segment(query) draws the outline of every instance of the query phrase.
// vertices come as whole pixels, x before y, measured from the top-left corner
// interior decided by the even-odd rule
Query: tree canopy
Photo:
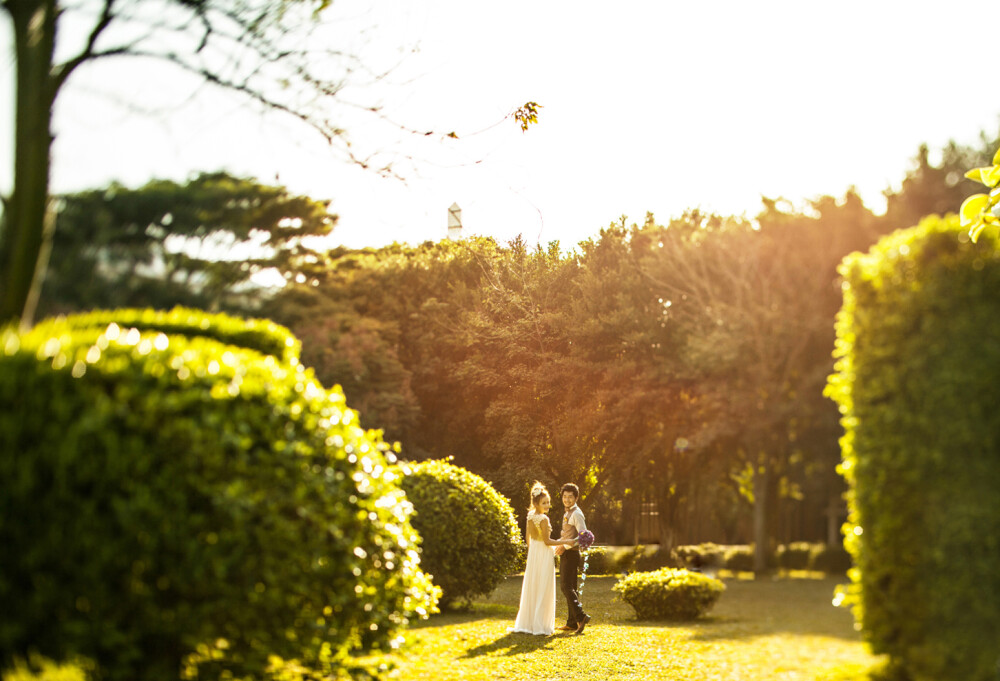
[[[328,202],[290,195],[287,190],[220,172],[204,173],[183,184],[168,180],[154,180],[135,190],[120,185],[61,197],[50,264],[42,289],[40,312],[48,314],[93,308],[146,307],[165,309],[178,305],[212,309],[246,307],[245,298],[263,296],[263,285],[255,285],[254,278],[268,273],[277,281],[291,280],[321,257],[309,245],[309,238],[329,234],[337,218],[328,212]]]
[[[161,61],[197,80],[231,91],[267,109],[284,113],[316,129],[345,159],[382,172],[388,169],[379,161],[364,155],[346,141],[343,117],[330,108],[346,86],[366,70],[355,54],[311,37],[317,18],[330,6],[329,0],[165,0],[154,2],[131,0],[86,0],[80,4],[57,0],[0,0],[0,8],[11,21],[14,39],[15,100],[14,137],[14,183],[10,196],[4,197],[3,222],[0,226],[0,324],[20,320],[26,327],[31,325],[52,242],[57,206],[50,201],[49,192],[52,111],[57,98],[71,76],[82,66],[111,58],[130,57]],[[354,104],[352,110],[378,114],[378,107]],[[378,79],[377,73],[364,78]]]
[[[489,480],[511,499],[523,498],[530,479],[555,484],[577,480],[603,536],[635,541],[634,518],[651,501],[659,511],[653,537],[667,544],[692,540],[753,541],[764,549],[770,540],[836,539],[843,483],[835,473],[840,431],[835,407],[822,396],[822,385],[832,369],[833,319],[842,297],[835,267],[848,252],[864,249],[924,205],[924,186],[941,186],[948,177],[923,148],[885,216],[872,213],[853,190],[839,198],[821,197],[802,209],[769,197],[755,218],[715,216],[694,210],[660,225],[651,214],[640,225],[621,220],[568,251],[556,243],[532,246],[519,239],[504,245],[487,238],[314,252],[302,241],[333,226],[324,204],[225,175],[205,175],[182,187],[157,181],[135,191],[122,188],[67,197],[62,225],[79,221],[78,241],[67,235],[63,257],[76,248],[75,265],[108,274],[97,253],[115,254],[122,278],[93,277],[104,293],[62,285],[62,301],[85,308],[131,291],[130,304],[168,306],[199,295],[200,305],[252,310],[286,325],[303,341],[302,358],[326,385],[340,384],[366,427],[379,428],[411,459],[454,457],[454,461]],[[168,246],[169,239],[249,243],[255,233],[278,250],[242,264],[199,258]],[[240,290],[252,272],[266,266],[280,270],[287,285],[268,297]],[[173,278],[143,279],[156,257],[169,262]],[[964,191],[941,192],[940,210],[959,210]],[[979,152],[954,146],[943,163]],[[171,196],[198,208],[168,212]],[[228,219],[227,204],[248,214]],[[262,199],[245,202],[242,191]]]

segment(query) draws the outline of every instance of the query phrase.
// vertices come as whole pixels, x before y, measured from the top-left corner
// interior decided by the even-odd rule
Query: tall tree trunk
[[[23,317],[33,282],[40,283],[41,277],[35,275],[46,234],[46,222],[50,169],[52,107],[56,88],[52,74],[56,24],[56,0],[8,0],[4,5],[11,17],[14,30],[16,67],[14,177],[13,191],[6,204],[5,224],[0,239],[0,324],[21,321],[22,326],[30,326],[33,320]]]

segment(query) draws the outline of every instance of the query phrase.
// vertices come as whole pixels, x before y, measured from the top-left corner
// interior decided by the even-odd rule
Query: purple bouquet
[[[578,547],[583,551],[591,547],[594,542],[594,537],[593,533],[588,530],[586,530],[579,534],[577,539],[578,543]]]

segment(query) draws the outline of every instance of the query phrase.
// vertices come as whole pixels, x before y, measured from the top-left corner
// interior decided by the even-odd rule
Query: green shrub
[[[72,315],[53,322],[75,330],[90,329],[104,330],[111,324],[126,328],[135,328],[140,331],[157,331],[168,335],[197,336],[214,339],[226,344],[256,350],[265,355],[273,355],[287,362],[296,363],[300,356],[301,344],[289,330],[269,320],[251,319],[241,319],[222,314],[206,314],[201,310],[177,307],[169,311],[146,309],[101,310]]]
[[[684,620],[696,618],[706,613],[717,601],[725,587],[721,581],[698,573],[682,569],[664,568],[651,572],[634,572],[618,580],[613,588],[623,600],[633,607],[639,619],[665,619]]]
[[[914,679],[994,680],[1000,648],[1000,456],[1000,411],[996,404],[1000,367],[1000,246],[989,232],[973,245],[956,219],[930,218],[914,228],[885,237],[867,254],[850,255],[841,266],[845,300],[837,321],[836,370],[826,390],[839,404],[844,428],[842,472],[850,483],[847,546],[856,566],[847,596],[875,653],[885,653]]]
[[[687,545],[676,547],[675,552],[680,560],[688,567],[699,570],[703,569],[714,570],[724,567],[725,561],[725,547],[710,543],[704,543],[697,545]]]
[[[616,574],[627,571],[634,560],[634,553],[631,547],[594,546],[590,550],[588,560],[588,575],[605,575]]]
[[[526,570],[527,552],[527,541],[519,541],[517,544],[517,555],[513,566],[511,570],[511,574],[521,574]]]
[[[787,545],[780,545],[776,554],[776,562],[778,567],[785,570],[807,570],[812,569],[812,561],[814,552],[818,546],[807,542],[794,542]]]
[[[846,575],[852,566],[851,557],[843,546],[829,547],[825,545],[818,545],[814,551],[812,558],[810,569],[823,572],[832,575]]]
[[[586,575],[598,575],[609,574],[606,572],[608,563],[607,558],[608,552],[606,546],[592,546],[584,553],[584,563],[586,566]]]
[[[633,570],[642,572],[657,570],[664,567],[671,567],[675,568],[682,567],[681,561],[674,552],[668,550],[664,550],[657,546],[649,550],[638,553],[634,561]]]
[[[734,572],[750,572],[754,571],[754,547],[745,545],[734,545],[726,548],[724,555],[724,562],[725,568]]]
[[[88,670],[85,664],[73,663],[59,664],[33,653],[30,664],[21,659],[16,659],[10,669],[0,670],[0,680],[5,681],[88,681]]]
[[[778,547],[775,557],[777,567],[784,570],[808,570],[824,572],[828,574],[846,574],[851,567],[851,557],[842,546],[830,547],[822,543],[794,542],[787,545],[782,545]]]
[[[400,465],[406,474],[400,483],[415,511],[412,522],[422,538],[423,567],[442,591],[441,603],[443,608],[457,602],[468,603],[473,597],[490,593],[515,569],[521,536],[513,511],[507,499],[501,495],[484,479],[464,469],[438,460]]]
[[[116,325],[99,328],[72,319],[44,322],[27,334],[0,333],[0,547],[0,669],[32,650],[57,661],[83,657],[93,660],[104,680],[176,680],[182,672],[204,678],[261,676],[271,655],[324,669],[346,663],[351,654],[389,647],[409,618],[433,610],[436,590],[419,568],[418,536],[409,523],[410,506],[395,483],[388,446],[360,428],[339,391],[325,391],[301,365],[196,334],[191,337]],[[234,328],[235,319],[204,316],[205,328]]]

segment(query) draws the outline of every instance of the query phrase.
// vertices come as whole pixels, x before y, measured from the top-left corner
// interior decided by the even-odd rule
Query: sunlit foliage
[[[993,234],[974,245],[956,217],[925,219],[919,226],[887,236],[866,254],[857,253],[845,260],[841,270],[845,280],[844,304],[837,321],[837,371],[830,379],[828,393],[838,402],[844,427],[842,472],[850,484],[846,546],[853,556],[852,586],[838,599],[853,605],[864,633],[876,653],[887,653],[914,679],[964,679],[982,681],[995,678],[1000,624],[995,594],[1000,593],[1000,498],[997,494],[1000,418],[996,410],[996,377],[1000,367],[1000,346],[991,341],[1000,335],[1000,257]]]
[[[0,669],[34,651],[58,661],[81,657],[95,661],[102,679],[126,681],[228,676],[257,678],[284,659],[328,675],[349,664],[352,655],[393,647],[410,619],[429,615],[440,592],[419,568],[418,537],[409,522],[412,508],[399,488],[394,452],[377,435],[361,429],[339,390],[326,391],[297,359],[297,345],[287,331],[269,322],[254,324],[188,310],[169,313],[120,311],[120,324],[101,314],[42,322],[27,334],[6,330],[0,336],[0,539],[5,552],[0,567]]]
[[[988,227],[1000,224],[1000,149],[998,149],[991,166],[972,169],[967,173],[967,177],[986,186],[990,190],[989,194],[976,194],[963,201],[960,212],[962,226],[968,228],[972,241],[977,241],[982,231]]]

